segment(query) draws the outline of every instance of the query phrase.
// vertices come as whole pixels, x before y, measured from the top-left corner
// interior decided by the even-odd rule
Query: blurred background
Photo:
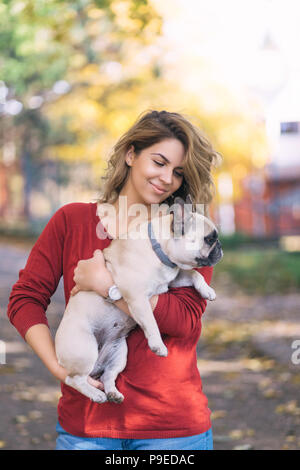
[[[295,449],[300,447],[300,406],[299,402],[300,358],[295,345],[300,338],[299,308],[300,260],[300,8],[298,0],[209,0],[100,0],[96,1],[30,0],[1,0],[0,5],[0,301],[1,308],[0,385],[4,407],[0,438],[0,448],[53,448],[57,385],[29,350],[5,318],[9,292],[35,240],[53,213],[64,204],[77,201],[90,202],[97,198],[111,147],[145,109],[164,109],[184,114],[203,130],[223,157],[223,163],[214,173],[216,195],[210,214],[219,228],[225,256],[215,270],[213,281],[219,298],[207,307],[199,347],[199,368],[213,414],[216,449]],[[60,286],[48,310],[51,327],[55,330],[65,307]]]

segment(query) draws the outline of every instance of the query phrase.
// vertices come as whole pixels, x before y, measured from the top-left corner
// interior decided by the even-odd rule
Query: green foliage
[[[57,0],[50,0],[46,2],[39,0],[28,0],[21,2],[17,0],[12,0],[0,4],[0,77],[10,89],[11,96],[17,97],[26,107],[25,99],[34,94],[38,94],[72,71],[74,55],[81,53],[85,56],[86,62],[94,62],[100,64],[105,60],[112,60],[112,57],[103,58],[103,52],[95,48],[94,32],[89,29],[98,25],[99,34],[114,31],[115,36],[106,39],[111,40],[110,49],[121,50],[122,46],[121,38],[125,35],[129,38],[134,33],[141,33],[133,39],[137,41],[143,41],[142,29],[156,16],[154,11],[147,0],[132,0],[128,2],[128,16],[130,20],[136,20],[136,30],[128,31],[126,21],[117,21],[120,15],[116,8],[121,2],[110,0],[91,2],[84,0],[76,0],[72,2]],[[99,19],[96,12],[90,13],[93,8],[98,10]]]
[[[48,147],[54,156],[61,156],[65,151],[58,152],[58,146],[73,146],[75,155],[77,145],[79,154],[88,154],[84,149],[106,128],[112,124],[105,119],[109,112],[111,98],[129,89],[134,93],[137,87],[141,88],[147,79],[146,66],[129,76],[122,73],[126,66],[130,69],[134,54],[141,50],[145,43],[155,37],[159,30],[159,17],[147,0],[111,0],[91,2],[87,0],[75,0],[71,2],[59,0],[49,0],[45,2],[41,0],[13,0],[0,3],[0,79],[8,89],[7,100],[18,100],[23,106],[21,112],[12,116],[0,113],[0,121],[5,120],[6,129],[15,128],[7,134],[14,134],[18,157],[26,147],[28,157],[44,158]],[[60,93],[53,90],[53,86],[60,80],[65,80],[69,86],[69,91]],[[111,80],[112,73],[110,67],[114,67],[121,72],[116,81]],[[79,102],[82,109],[81,115],[74,115],[74,108],[78,109]],[[114,107],[120,107],[120,99],[116,99]],[[153,19],[155,24],[149,32],[148,27]],[[36,106],[31,98],[38,99],[40,104]],[[126,97],[128,107],[133,102]]]
[[[161,23],[159,17],[148,0],[105,0],[92,2],[88,0],[21,0],[11,0],[0,3],[0,86],[5,92],[5,102],[0,104],[0,126],[5,129],[1,137],[0,160],[6,148],[13,148],[14,158],[22,174],[24,182],[22,199],[26,218],[30,213],[30,195],[32,191],[30,172],[37,160],[50,159],[65,159],[72,162],[82,160],[93,161],[99,174],[103,173],[102,149],[116,132],[120,134],[127,122],[131,120],[128,110],[136,116],[140,111],[133,99],[148,82],[153,65],[151,56],[148,63],[141,67],[136,59],[137,55],[141,57],[144,46],[150,45],[159,32]],[[127,104],[122,110],[122,102]],[[128,120],[124,123],[123,115]]]
[[[224,249],[229,249],[245,248],[245,246],[250,247],[259,247],[262,245],[268,245],[273,244],[277,246],[278,244],[277,239],[257,237],[254,237],[240,232],[236,232],[231,235],[221,235],[220,240]]]
[[[55,81],[61,78],[67,70],[70,47],[67,41],[67,25],[71,23],[69,11],[64,2],[53,0],[46,2],[28,0],[24,2],[13,1],[0,5],[0,60],[1,78],[10,89],[11,96],[16,97],[26,106],[25,99],[31,95],[39,93],[45,88],[52,86]]]
[[[300,253],[296,252],[292,253],[270,248],[268,249],[252,248],[254,249],[225,250],[224,257],[220,263],[216,266],[214,275],[217,283],[219,277],[220,279],[224,273],[231,278],[232,282],[248,293],[259,294],[263,295],[265,294],[295,292],[300,289]]]

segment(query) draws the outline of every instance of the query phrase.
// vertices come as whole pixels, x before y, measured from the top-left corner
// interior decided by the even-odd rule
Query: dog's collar
[[[163,251],[160,244],[156,239],[154,233],[151,221],[148,224],[148,235],[153,249],[156,254],[163,264],[164,264],[172,268],[178,267],[177,266],[177,265],[171,261],[168,257]]]

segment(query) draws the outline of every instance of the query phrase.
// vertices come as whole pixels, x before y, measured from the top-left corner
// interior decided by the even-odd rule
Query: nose
[[[218,234],[215,228],[212,232],[207,235],[204,239],[207,244],[211,246],[215,243],[218,238]]]
[[[171,172],[168,168],[164,168],[164,170],[161,174],[160,176],[160,180],[165,184],[167,185],[171,185],[173,180],[173,173],[171,169]]]

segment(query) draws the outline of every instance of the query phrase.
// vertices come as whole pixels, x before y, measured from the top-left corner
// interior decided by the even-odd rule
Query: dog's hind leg
[[[127,347],[126,337],[122,337],[113,341],[113,343],[104,345],[103,349],[106,349],[105,353],[106,351],[104,362],[102,362],[102,368],[103,372],[100,379],[104,386],[104,390],[106,394],[108,401],[117,403],[121,403],[124,399],[123,393],[120,393],[115,384],[116,379],[119,373],[123,371],[126,365],[128,348]]]
[[[95,336],[87,332],[82,331],[79,337],[80,339],[74,348],[73,346],[72,355],[67,356],[65,362],[62,354],[58,362],[69,370],[69,374],[66,379],[65,383],[75,389],[95,402],[100,403],[104,403],[107,399],[106,394],[89,383],[88,384],[88,379],[98,355],[98,345]]]

